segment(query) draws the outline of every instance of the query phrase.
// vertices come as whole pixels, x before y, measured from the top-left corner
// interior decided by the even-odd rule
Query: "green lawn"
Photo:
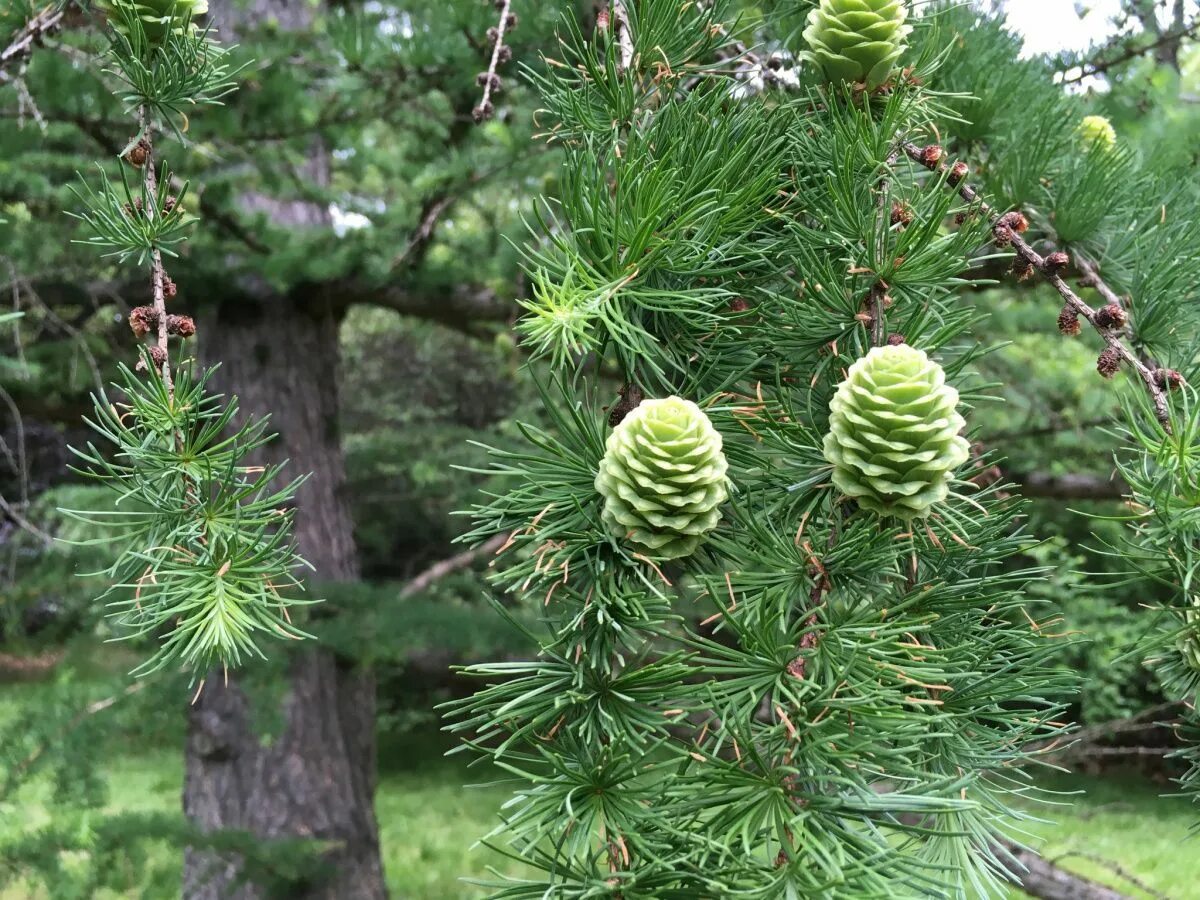
[[[392,743],[384,748],[377,806],[386,871],[394,896],[414,900],[465,900],[482,894],[459,880],[461,876],[485,876],[489,864],[512,872],[512,864],[487,848],[471,846],[494,825],[496,812],[508,793],[504,787],[466,788],[463,784],[489,777],[439,756],[439,748],[425,741]],[[1061,798],[1067,805],[1037,807],[1037,815],[1054,822],[1030,825],[1045,855],[1082,874],[1113,884],[1136,898],[1149,896],[1091,858],[1110,860],[1157,892],[1175,898],[1197,896],[1195,848],[1187,839],[1200,811],[1183,801],[1159,796],[1163,788],[1134,777],[1060,777],[1043,783],[1056,792],[1087,791],[1082,796]],[[173,812],[179,808],[183,761],[177,749],[153,748],[116,758],[102,769],[109,791],[109,811]],[[178,896],[179,855],[165,844],[151,846],[147,860],[121,863],[132,868],[129,882],[137,888],[119,896],[149,898]],[[23,787],[13,802],[0,806],[0,841],[50,823],[51,785],[43,778]],[[39,900],[48,894],[24,883],[0,888],[0,900]],[[11,712],[16,699],[10,687],[0,688],[0,719]]]
[[[1062,792],[1085,791],[1084,795],[1059,798],[1070,805],[1045,807],[1035,811],[1039,817],[1053,821],[1029,827],[1042,842],[1030,841],[1048,859],[1059,862],[1063,867],[1111,885],[1136,898],[1152,896],[1097,861],[1113,863],[1157,893],[1179,899],[1200,896],[1200,867],[1196,860],[1196,845],[1189,840],[1191,828],[1200,822],[1200,809],[1182,799],[1162,795],[1171,792],[1171,787],[1151,784],[1139,777],[1114,775],[1103,777],[1062,776],[1048,781],[1043,785]],[[1024,897],[1024,893],[1014,892],[1012,897]]]

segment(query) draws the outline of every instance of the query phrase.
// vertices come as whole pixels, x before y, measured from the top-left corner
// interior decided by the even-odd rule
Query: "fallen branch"
[[[1041,900],[1133,900],[1130,896],[1107,886],[1064,869],[1033,851],[1009,841],[1001,841],[996,845],[1001,851],[996,854],[1003,861],[1011,864],[1005,867],[1026,893]]]
[[[1088,860],[1110,871],[1122,880],[1127,882],[1156,900],[1171,900],[1168,896],[1150,887],[1127,870],[1116,863],[1091,853],[1076,850],[1063,853],[1051,860],[1051,864],[1055,864],[1060,860],[1067,858],[1074,857]]]

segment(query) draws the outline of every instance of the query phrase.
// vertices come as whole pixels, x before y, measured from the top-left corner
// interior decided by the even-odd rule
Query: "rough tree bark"
[[[380,898],[386,896],[373,809],[375,784],[374,683],[369,673],[351,668],[317,646],[294,651],[281,710],[282,730],[268,743],[261,739],[245,692],[235,677],[212,672],[189,712],[184,808],[192,822],[206,832],[222,829],[246,830],[261,838],[309,838],[330,842],[328,878],[289,890],[291,898]],[[296,530],[301,552],[316,568],[322,581],[351,580],[359,574],[350,518],[343,492],[344,473],[337,423],[337,330],[340,313],[318,301],[276,296],[228,303],[201,323],[201,330],[220,352],[219,387],[237,392],[245,410],[272,413],[272,427],[279,435],[271,456],[290,458],[292,473],[314,473],[301,491]],[[189,849],[185,858],[184,896],[192,900],[255,900],[266,895],[260,886],[239,884],[239,859]]]

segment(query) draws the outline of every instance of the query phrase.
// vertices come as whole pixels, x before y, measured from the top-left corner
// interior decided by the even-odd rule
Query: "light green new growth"
[[[704,412],[693,402],[675,396],[644,401],[626,416],[610,434],[595,482],[596,489],[605,499],[602,518],[615,536],[655,559],[666,560],[690,555],[720,520],[719,506],[727,499],[727,463],[722,450],[722,439]]]
[[[904,0],[823,0],[810,12],[804,38],[809,47],[807,57],[818,65],[830,81],[864,83],[868,89],[874,89],[886,80],[906,47],[905,39],[913,28],[906,24],[908,9]]]
[[[927,516],[932,506],[946,498],[954,470],[969,457],[969,444],[959,433],[966,423],[957,410],[958,392],[946,383],[943,369],[922,351],[903,344],[875,348],[852,365],[831,402],[830,430],[824,440],[824,456],[833,466],[833,482],[840,491],[876,513],[908,519]]]

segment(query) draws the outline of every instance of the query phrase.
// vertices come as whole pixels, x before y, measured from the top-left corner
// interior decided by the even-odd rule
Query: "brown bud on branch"
[[[157,371],[161,370],[167,358],[166,351],[156,345],[152,345],[143,347]],[[141,372],[146,371],[146,356],[141,356],[138,361],[135,367],[135,371]]]
[[[1066,252],[1060,251],[1049,253],[1045,258],[1045,263],[1047,270],[1053,273],[1060,273],[1069,267],[1070,263],[1070,257]]]
[[[511,12],[511,0],[496,0],[495,5],[499,13],[498,24],[488,29],[487,36],[492,51],[487,69],[477,77],[477,82],[483,89],[482,98],[472,111],[472,117],[475,124],[480,124],[494,116],[493,96],[502,90],[502,82],[497,72],[498,65],[511,59],[512,53],[504,42],[506,32],[515,29],[518,23],[516,15]]]
[[[186,338],[193,336],[196,331],[194,321],[190,316],[182,315],[169,315],[167,319],[167,328],[170,335]]]
[[[1078,336],[1081,332],[1082,328],[1077,311],[1069,303],[1064,305],[1058,316],[1057,325],[1060,332],[1067,336]]]
[[[135,336],[141,339],[148,333],[157,329],[159,314],[153,306],[140,306],[133,309],[129,315],[129,324]]]
[[[1158,368],[1154,374],[1155,380],[1164,390],[1174,390],[1186,384],[1186,382],[1182,375],[1176,370],[1164,368]]]
[[[935,169],[940,163],[944,155],[943,149],[937,145],[929,145],[919,150],[919,160],[926,168]]]
[[[125,160],[134,167],[139,168],[145,165],[151,154],[151,145],[144,138],[140,138],[125,154]]]
[[[1095,323],[1098,327],[1119,330],[1126,326],[1128,319],[1126,312],[1121,306],[1115,303],[1110,303],[1099,308],[1095,314]]]
[[[891,224],[903,227],[908,225],[914,220],[914,214],[910,206],[906,203],[902,201],[894,201],[892,205],[890,217]]]
[[[1106,378],[1112,378],[1119,369],[1122,362],[1122,356],[1120,351],[1115,346],[1108,345],[1100,354],[1097,360],[1097,370],[1099,374]]]

